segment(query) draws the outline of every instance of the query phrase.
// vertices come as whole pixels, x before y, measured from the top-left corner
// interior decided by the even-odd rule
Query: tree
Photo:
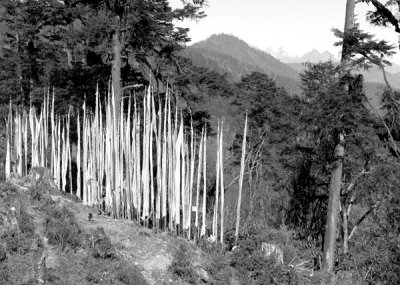
[[[335,160],[331,177],[329,199],[327,218],[324,241],[324,248],[322,262],[322,269],[330,272],[333,270],[336,241],[336,237],[340,200],[340,192],[342,180],[345,132],[340,131],[338,134],[338,142],[334,151]],[[354,16],[355,0],[347,0],[346,9],[346,14],[344,31],[345,35],[352,32],[355,22]],[[349,42],[343,42],[341,65],[344,66],[348,63],[350,54],[348,52],[348,47],[352,44]]]
[[[111,75],[113,89],[115,90],[116,110],[119,110],[121,93],[142,83],[148,84],[151,79],[154,86],[161,85],[165,79],[160,71],[160,61],[168,61],[180,71],[174,54],[189,40],[187,35],[188,29],[176,27],[174,21],[190,18],[199,19],[206,15],[201,10],[204,4],[195,4],[185,0],[182,8],[172,10],[167,0],[158,1],[150,0],[143,1],[135,0],[112,1],[106,0],[91,1],[81,0],[58,1],[52,0],[26,1],[22,2],[6,0],[2,0],[0,7],[2,42],[2,59],[11,69],[0,75],[12,90],[27,103],[32,95],[32,90],[43,88],[56,85],[64,90],[57,90],[56,96],[62,93],[64,101],[77,92],[81,98],[94,94],[97,82],[106,90],[108,80],[105,67],[109,68],[108,77]],[[76,77],[79,73],[81,80]],[[80,100],[73,100],[72,104]],[[91,85],[91,90],[86,89]]]
[[[342,45],[341,74],[342,85],[344,89],[350,92],[352,87],[346,79],[349,75],[352,67],[360,67],[367,68],[373,65],[377,65],[384,71],[384,65],[389,63],[384,58],[384,56],[391,55],[393,47],[389,45],[384,41],[374,41],[373,36],[359,30],[355,23],[354,14],[355,0],[348,0],[346,6],[346,15],[344,33],[334,30],[335,34],[343,39],[338,45]],[[324,270],[331,272],[333,268],[338,218],[340,202],[339,198],[342,185],[342,175],[344,151],[344,139],[347,132],[339,132],[339,142],[335,148],[335,155],[336,159],[331,178],[329,201],[326,228],[324,242],[324,249],[322,266]]]
[[[84,22],[86,29],[86,37],[92,46],[91,50],[104,58],[111,66],[112,85],[117,113],[119,109],[122,92],[134,87],[137,84],[124,85],[122,81],[121,72],[123,68],[128,70],[139,69],[144,76],[150,78],[154,86],[158,86],[161,79],[157,64],[158,59],[165,58],[175,62],[174,52],[180,49],[189,39],[187,35],[188,29],[179,28],[174,26],[173,21],[178,20],[183,20],[188,18],[197,19],[204,17],[204,12],[199,10],[203,7],[199,4],[184,3],[184,8],[172,10],[167,0],[155,1],[123,0],[119,1],[103,0],[97,1],[80,1],[90,8]],[[106,27],[106,29],[98,29],[99,25]]]
[[[331,61],[319,63],[318,64],[307,62],[309,63],[304,63],[305,69],[300,75],[301,86],[302,92],[305,97],[307,101],[313,101],[318,94],[326,94],[327,91],[331,89],[332,86],[338,82],[339,72],[339,67]]]

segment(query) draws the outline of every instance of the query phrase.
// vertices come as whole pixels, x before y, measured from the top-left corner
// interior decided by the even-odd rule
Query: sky
[[[345,15],[346,0],[208,0],[208,5],[205,9],[207,17],[199,21],[188,21],[176,23],[180,26],[191,28],[189,34],[193,43],[206,39],[212,34],[225,33],[237,36],[249,44],[262,50],[270,49],[277,51],[282,48],[292,56],[300,56],[314,49],[321,51],[329,50],[334,56],[339,57],[340,48],[332,47],[336,39],[330,29],[337,28],[343,31]],[[369,9],[365,3],[356,4],[356,12],[357,21],[362,29],[376,35],[377,39],[384,39],[398,47],[398,35],[390,28],[379,28],[373,27],[365,21],[365,12]],[[182,5],[180,0],[170,0],[171,5],[174,9]],[[392,59],[395,63],[400,64],[400,55],[395,55]]]

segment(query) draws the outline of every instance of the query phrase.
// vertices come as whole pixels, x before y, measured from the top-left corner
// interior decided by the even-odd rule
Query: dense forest
[[[195,132],[199,137],[205,125],[209,133],[207,163],[208,183],[204,185],[208,199],[207,213],[211,213],[217,198],[216,158],[211,151],[217,147],[218,119],[224,120],[223,160],[225,177],[225,242],[221,247],[203,239],[196,241],[202,249],[219,255],[219,268],[226,263],[237,271],[239,284],[309,284],[301,276],[322,272],[334,277],[336,284],[400,284],[400,94],[386,78],[385,67],[391,64],[386,58],[400,49],[359,29],[354,17],[354,2],[366,2],[372,10],[365,15],[372,24],[392,28],[400,34],[399,22],[395,16],[400,10],[400,1],[347,0],[345,31],[334,29],[338,46],[342,47],[342,62],[304,63],[300,73],[264,52],[252,49],[244,42],[227,35],[212,36],[209,40],[186,47],[189,40],[187,29],[178,27],[176,23],[185,19],[198,20],[206,16],[207,8],[202,1],[183,1],[181,9],[172,9],[167,0],[148,1],[136,0],[111,1],[107,0],[28,0],[24,1],[0,0],[0,110],[2,139],[5,143],[6,130],[5,123],[10,108],[28,109],[31,105],[40,110],[44,94],[54,94],[56,115],[77,117],[81,115],[84,102],[89,109],[96,105],[96,89],[103,105],[112,89],[117,104],[126,99],[142,102],[147,87],[152,86],[157,104],[161,105],[167,93],[171,93],[171,107],[181,109],[185,127],[189,129],[192,121]],[[283,263],[278,265],[260,253],[260,246],[264,242],[276,245],[283,251]],[[372,69],[385,75],[380,87],[373,85],[373,94],[366,94],[366,87],[371,89],[360,69]],[[247,142],[242,198],[238,199],[238,187],[243,139]],[[239,235],[235,237],[236,207],[241,202]],[[6,150],[3,142],[0,157],[3,172]],[[248,135],[242,136],[246,115],[248,119]],[[75,139],[77,124],[71,125],[71,136]],[[218,284],[225,284],[222,276],[215,274]],[[316,284],[331,284],[322,277]],[[119,111],[129,115],[126,106]],[[227,255],[234,245],[236,250]]]

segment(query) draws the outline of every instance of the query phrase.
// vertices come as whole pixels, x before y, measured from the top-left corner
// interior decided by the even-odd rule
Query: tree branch
[[[351,232],[348,239],[349,241],[352,238],[355,233],[355,232],[360,224],[366,219],[371,212],[379,206],[380,202],[379,200],[378,202],[371,206],[359,219],[356,223]]]

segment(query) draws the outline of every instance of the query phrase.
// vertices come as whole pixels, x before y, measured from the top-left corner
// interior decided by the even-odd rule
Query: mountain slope
[[[229,79],[236,82],[240,80],[241,77],[254,71],[265,73],[271,75],[279,85],[283,87],[290,93],[299,93],[298,78],[298,73],[294,70],[265,52],[250,46],[245,42],[233,36],[224,34],[210,36],[207,40],[192,45],[181,52],[183,56],[188,58],[196,65],[208,68],[223,74],[227,74]]]
[[[288,78],[283,76],[268,72],[261,68],[244,62],[242,62],[231,56],[211,51],[194,48],[186,48],[181,54],[185,57],[189,58],[193,63],[194,65],[204,67],[222,74],[226,74],[228,79],[231,81],[236,82],[240,81],[242,76],[255,72],[268,73],[273,77],[278,85],[284,88],[288,92],[292,94],[299,94],[300,90],[299,85],[297,80]]]

